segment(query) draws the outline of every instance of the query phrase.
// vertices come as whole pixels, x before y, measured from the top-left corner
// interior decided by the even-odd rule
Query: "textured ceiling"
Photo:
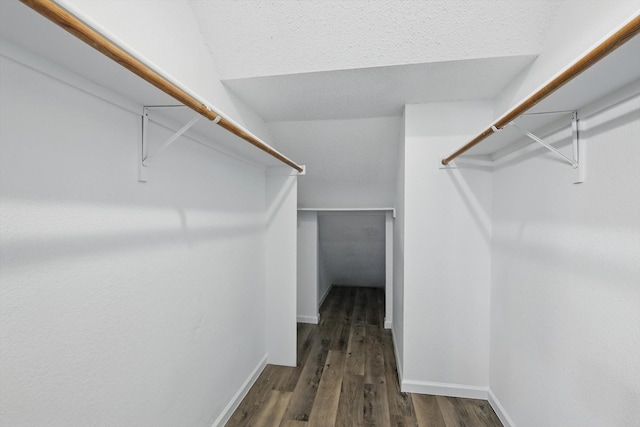
[[[317,0],[313,1],[273,0],[187,0],[191,6],[206,44],[211,52],[224,84],[267,121],[277,147],[307,167],[307,175],[299,178],[298,203],[300,207],[393,207],[398,148],[402,135],[402,109],[405,104],[470,100],[492,100],[533,62],[545,44],[547,32],[556,19],[561,0]]]
[[[332,120],[277,122],[268,124],[278,148],[308,167],[307,175],[298,178],[298,207],[315,208],[319,207],[334,208],[345,207],[350,208],[389,207],[394,205],[395,184],[398,149],[398,144],[401,138],[403,123],[401,117],[389,117],[346,120]]]
[[[544,43],[546,34],[556,15],[561,1],[555,0],[431,0],[427,1],[369,0],[334,0],[312,1],[272,0],[251,1],[221,0],[189,0],[204,37],[217,63],[221,78],[227,79],[409,64],[413,64],[505,56],[538,54]]]
[[[428,102],[445,102],[467,100],[491,100],[515,76],[521,72],[534,60],[535,56],[513,56],[509,57],[366,68],[226,80],[224,84],[258,112],[266,121],[344,119],[370,117],[401,116],[404,104],[416,104]]]
[[[404,104],[447,101],[492,99],[538,56],[561,2],[557,0],[441,0],[419,1],[378,0],[266,1],[188,0],[224,84],[268,121],[312,120],[399,116]]]

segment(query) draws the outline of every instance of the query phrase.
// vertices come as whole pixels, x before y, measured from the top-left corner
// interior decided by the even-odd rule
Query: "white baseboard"
[[[393,328],[393,324],[392,321],[388,320],[385,319],[384,324],[384,328],[387,329],[391,329]]]
[[[221,427],[225,425],[231,417],[260,375],[266,366],[267,364],[267,355],[265,355],[239,389],[223,410],[219,417],[213,422],[212,427]]]
[[[446,383],[433,382],[409,380],[402,380],[401,391],[406,392],[443,396],[467,398],[488,400],[488,387],[477,386]]]
[[[297,318],[297,322],[299,323],[318,324],[319,322],[319,315],[314,316],[310,316],[298,315]]]
[[[403,378],[403,368],[401,362],[399,358],[400,352],[399,354],[397,343],[395,332],[395,331],[392,327],[391,331],[392,333],[392,340],[394,348],[394,353],[396,361],[397,373],[400,386],[401,384],[402,386]]]
[[[488,391],[488,400],[491,406],[502,423],[506,427],[515,427],[515,424],[509,416],[490,388]]]

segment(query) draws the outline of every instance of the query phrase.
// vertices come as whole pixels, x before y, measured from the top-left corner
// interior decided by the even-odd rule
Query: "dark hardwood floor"
[[[344,287],[333,287],[321,308],[321,325],[298,324],[298,366],[294,368],[268,365],[226,425],[230,427],[262,426],[275,427],[313,427],[320,426],[361,427],[380,426],[409,427],[463,427],[467,426],[490,427],[503,426],[487,401],[405,393],[400,392],[397,376],[391,333],[383,328],[384,310],[383,289]]]

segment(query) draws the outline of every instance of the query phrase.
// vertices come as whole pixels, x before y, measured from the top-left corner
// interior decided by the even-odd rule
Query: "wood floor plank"
[[[253,427],[269,427],[278,426],[281,422],[283,415],[292,396],[293,392],[281,392],[273,389],[268,395],[266,400],[259,410],[247,424]]]
[[[232,416],[225,426],[234,427],[246,426],[249,421],[261,407],[267,397],[272,386],[271,381],[273,370],[273,365],[267,365],[254,384],[251,388],[247,395],[232,415]]]
[[[318,342],[318,328],[316,325],[304,324],[307,327],[298,329],[298,347],[297,354],[298,364],[289,377],[288,382],[282,391],[294,391],[299,380],[308,358],[312,347],[317,340]]]
[[[369,325],[381,326],[381,323],[377,304],[377,300],[376,291],[372,288],[365,288],[367,303],[366,311],[367,323]]]
[[[387,385],[387,392],[389,399],[389,407],[390,415],[395,416],[412,419],[414,424],[416,423],[416,418],[410,394],[401,392],[397,373],[395,355],[393,349],[392,337],[390,331],[384,330],[381,337],[384,356],[384,368]]]
[[[383,426],[385,427],[390,425],[390,419],[385,380],[381,380],[371,384],[364,383],[364,391],[363,426]]]
[[[373,325],[366,323],[365,342],[365,383],[370,384],[375,383],[378,378],[384,378],[384,359],[382,347],[380,327],[377,325]]]
[[[282,420],[291,420],[308,421],[322,374],[327,355],[321,341],[315,341],[313,347],[294,390],[294,393]]]
[[[332,350],[345,352],[347,350],[349,335],[351,327],[350,323],[340,319],[336,321],[333,335],[331,339],[331,343],[330,348]]]
[[[457,427],[478,426],[482,425],[481,421],[476,417],[474,413],[469,411],[461,399],[443,396],[437,396],[436,399],[444,420],[447,427]]]
[[[380,327],[384,329],[385,311],[385,298],[384,289],[380,288],[378,289],[377,290],[377,296],[378,316],[380,320]]]
[[[417,421],[415,417],[407,417],[396,415],[390,414],[390,423],[391,427],[418,427]]]
[[[309,418],[308,423],[309,427],[333,427],[336,419],[342,385],[342,380],[344,371],[345,357],[345,352],[330,350],[326,362],[313,406]]]
[[[346,372],[351,374],[364,376],[365,360],[365,325],[364,321],[353,321],[351,327],[347,349]]]
[[[358,322],[366,322],[366,308],[367,304],[366,293],[361,287],[356,290],[356,296],[354,306],[354,311],[353,315],[352,320]]]
[[[333,287],[325,302],[325,310],[321,312],[320,333],[320,338],[321,340],[330,342],[333,337],[335,330],[335,326],[339,319],[339,313],[342,303],[341,298],[342,290],[338,287]]]
[[[230,419],[227,427],[272,426],[289,427],[338,426],[361,427],[383,426],[406,427],[500,427],[501,423],[486,400],[461,399],[401,393],[391,333],[384,329],[384,293],[382,289],[334,286],[320,309],[321,321],[319,325],[299,324],[297,328],[298,366],[294,368],[270,365],[266,367]]]
[[[342,386],[337,416],[335,425],[338,427],[357,427],[361,426],[363,422],[364,394],[364,379],[363,375],[354,375],[345,371],[343,377]]]
[[[462,404],[466,406],[468,411],[474,414],[481,424],[482,426],[495,427],[502,427],[502,424],[494,410],[487,401],[478,399],[459,399]]]
[[[318,329],[315,325],[306,323],[297,323],[297,364],[299,365],[304,364],[304,360],[313,342],[312,334]]]
[[[428,395],[411,394],[412,400],[415,411],[418,427],[450,427],[445,422],[439,406],[435,396]]]
[[[336,320],[335,329],[330,348],[331,350],[346,351],[348,346],[348,342],[351,329],[353,311],[355,302],[356,292],[355,288],[346,288],[347,292],[344,294],[344,298],[340,307],[340,312],[336,314]]]

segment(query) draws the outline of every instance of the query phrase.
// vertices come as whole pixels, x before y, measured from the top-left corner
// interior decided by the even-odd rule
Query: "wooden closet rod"
[[[631,39],[640,32],[640,15],[638,15],[608,38],[578,59],[571,65],[527,98],[523,100],[468,143],[441,161],[444,166],[494,133],[495,129],[500,130],[565,84],[625,43]]]
[[[52,0],[20,0],[26,5],[127,69],[140,77],[186,106],[251,144],[291,167],[299,172],[303,172],[303,168],[246,130],[210,108],[176,85],[152,69],[69,12]]]

